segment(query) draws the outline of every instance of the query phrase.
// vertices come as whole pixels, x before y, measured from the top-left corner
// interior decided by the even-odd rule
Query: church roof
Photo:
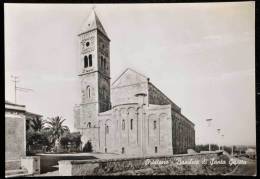
[[[96,13],[94,9],[93,8],[88,17],[83,23],[80,29],[80,33],[78,34],[80,34],[93,30],[97,29],[101,32],[106,36],[107,36],[107,34]]]
[[[148,80],[149,82],[149,78],[142,74],[130,68],[128,68],[122,72],[121,75],[120,74],[112,84],[112,86],[115,86],[118,81],[121,81],[119,80],[127,74],[127,73],[131,73],[136,75],[136,77],[140,77],[138,79],[142,81],[145,81],[143,80],[147,81]]]

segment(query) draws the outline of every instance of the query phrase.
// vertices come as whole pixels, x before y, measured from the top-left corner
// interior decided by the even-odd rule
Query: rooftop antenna
[[[11,78],[14,80],[12,80],[14,83],[14,93],[15,91],[14,99],[15,105],[17,101],[17,90],[23,92],[27,92],[34,91],[32,89],[19,87],[17,86],[17,82],[19,82],[19,77],[14,75],[11,75]]]

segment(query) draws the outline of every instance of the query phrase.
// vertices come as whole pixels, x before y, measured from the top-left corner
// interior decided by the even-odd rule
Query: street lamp
[[[222,139],[222,150],[224,150],[224,134],[221,135]]]
[[[219,151],[220,149],[220,130],[222,129],[217,129],[217,133],[218,145]]]
[[[145,105],[144,98],[148,95],[144,93],[136,93],[138,94],[134,94],[136,95],[134,96],[138,98],[138,102],[139,106],[138,109],[140,108],[142,109],[142,113],[141,126],[141,133],[140,131],[141,139],[141,143],[140,141],[141,145],[141,153],[143,157],[143,140],[144,142],[143,137],[143,133],[144,119],[143,114],[144,116],[144,111],[143,106]],[[137,111],[138,113],[138,110]]]
[[[207,124],[208,122],[208,127],[210,128],[211,121],[214,119],[206,119]],[[211,151],[211,146],[209,141],[209,151]]]

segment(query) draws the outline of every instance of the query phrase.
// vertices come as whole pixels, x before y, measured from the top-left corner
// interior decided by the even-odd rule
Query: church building
[[[102,24],[95,11],[93,9],[88,18],[84,23],[78,36],[80,45],[80,59],[77,60],[80,64],[80,70],[79,75],[81,87],[81,103],[74,106],[74,123],[75,127],[82,135],[82,141],[84,146],[88,141],[92,143],[93,151],[105,153],[115,153],[124,155],[135,156],[170,155],[180,153],[187,153],[187,149],[195,148],[195,135],[194,124],[181,113],[181,108],[178,106],[164,94],[151,82],[149,78],[132,69],[128,68],[116,79],[111,84],[110,71],[110,40]]]

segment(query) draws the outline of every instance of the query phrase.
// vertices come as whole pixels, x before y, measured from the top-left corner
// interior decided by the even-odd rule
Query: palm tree
[[[45,125],[46,121],[40,118],[33,118],[35,119],[31,120],[30,124],[29,124],[32,129],[37,132],[38,131],[42,131],[45,127]]]
[[[48,118],[48,121],[46,121],[46,124],[49,126],[45,128],[50,131],[51,135],[52,144],[53,142],[54,144],[57,139],[59,141],[61,136],[66,132],[69,132],[70,131],[68,127],[68,126],[63,125],[63,122],[67,119],[62,119],[62,117],[58,116],[52,118]]]

